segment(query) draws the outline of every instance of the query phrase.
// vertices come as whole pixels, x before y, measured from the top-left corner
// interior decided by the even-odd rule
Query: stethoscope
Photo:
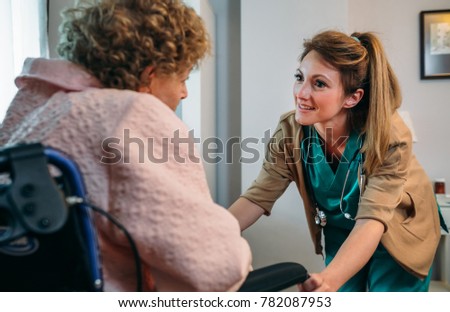
[[[355,221],[354,217],[352,217],[350,213],[343,211],[343,200],[345,192],[346,185],[348,180],[351,168],[351,165],[356,159],[359,156],[359,194],[359,199],[358,203],[360,203],[364,185],[365,185],[365,175],[363,163],[364,163],[364,155],[361,151],[363,144],[363,138],[361,138],[358,150],[354,154],[348,164],[348,168],[346,174],[343,185],[340,198],[339,207],[341,213],[346,219],[350,220]],[[327,223],[327,217],[324,211],[319,208],[318,204],[313,191],[309,178],[308,171],[306,167],[306,163],[307,162],[303,161],[306,186],[308,185],[310,195],[314,203],[315,208],[315,212],[314,219],[316,224],[322,227],[325,227]],[[310,144],[308,144],[307,151],[308,158],[310,154]],[[311,134],[311,130],[312,126],[309,126],[309,138],[312,138]]]

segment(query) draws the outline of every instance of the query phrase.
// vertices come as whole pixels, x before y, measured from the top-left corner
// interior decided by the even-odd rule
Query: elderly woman
[[[70,155],[79,165],[85,179],[90,201],[117,217],[133,236],[139,250],[143,267],[144,289],[164,291],[224,291],[237,289],[247,275],[251,260],[249,246],[241,236],[238,222],[229,212],[212,201],[199,157],[188,144],[179,144],[189,138],[187,128],[174,112],[181,99],[187,97],[186,81],[190,72],[209,51],[209,43],[204,24],[194,10],[177,0],[105,0],[92,4],[83,4],[65,11],[58,51],[62,59],[26,59],[22,73],[15,81],[19,89],[0,128],[0,144],[11,144],[21,141],[41,141]],[[96,222],[99,234],[106,291],[124,291],[135,290],[135,266],[126,237],[106,220],[99,217]]]

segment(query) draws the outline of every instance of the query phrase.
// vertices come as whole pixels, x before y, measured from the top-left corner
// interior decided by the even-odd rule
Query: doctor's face
[[[327,127],[333,127],[346,122],[347,109],[345,109],[345,97],[340,72],[325,61],[317,52],[313,50],[306,55],[300,64],[295,76],[296,80],[294,86],[294,96],[296,107],[295,119],[298,123],[304,125],[310,125],[318,123],[322,124]]]

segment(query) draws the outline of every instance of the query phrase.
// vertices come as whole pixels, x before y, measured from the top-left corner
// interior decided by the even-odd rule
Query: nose
[[[297,98],[308,98],[310,95],[310,87],[304,82],[299,83],[301,82],[296,81],[294,84],[293,90],[294,92],[294,96]]]
[[[188,90],[186,85],[184,85],[181,91],[181,96],[180,96],[182,100],[187,98],[188,94]]]

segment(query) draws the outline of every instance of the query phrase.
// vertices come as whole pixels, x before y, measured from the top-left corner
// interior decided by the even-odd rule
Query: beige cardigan
[[[184,123],[168,107],[153,96],[130,91],[103,89],[95,78],[74,64],[61,60],[30,59],[26,61],[22,74],[15,80],[19,90],[8,111],[6,118],[0,128],[0,144],[5,144],[11,137],[13,133],[21,135],[27,140],[42,139],[44,143],[67,153],[77,162],[84,176],[90,199],[93,203],[116,216],[129,231],[137,244],[145,272],[144,289],[152,290],[152,275],[158,291],[217,291],[236,290],[246,277],[251,263],[251,254],[248,244],[241,236],[238,222],[226,209],[215,204],[211,198],[200,157],[192,145],[187,144],[188,130]],[[135,266],[128,242],[123,234],[102,217],[97,220],[106,283],[105,290],[116,291],[131,291],[135,289]],[[20,130],[19,124],[25,124],[24,132]]]
[[[419,277],[427,276],[431,267],[440,237],[440,228],[437,205],[431,183],[426,174],[412,153],[412,143],[410,131],[396,112],[393,117],[390,143],[387,155],[382,167],[366,179],[366,184],[361,199],[356,219],[369,218],[378,220],[385,225],[385,232],[382,237],[381,242],[388,251],[405,269]],[[322,254],[321,237],[321,229],[314,221],[315,209],[305,187],[302,168],[300,143],[303,136],[302,128],[295,120],[295,112],[290,112],[283,115],[275,132],[269,144],[266,157],[259,175],[247,191],[242,196],[262,207],[269,215],[275,202],[283,193],[291,182],[295,182],[302,198],[310,232],[317,254]]]

